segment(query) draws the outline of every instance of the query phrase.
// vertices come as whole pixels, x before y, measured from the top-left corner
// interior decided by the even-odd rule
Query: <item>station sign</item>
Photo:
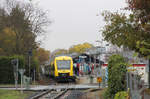
[[[97,82],[100,83],[102,82],[102,78],[101,77],[97,77]]]

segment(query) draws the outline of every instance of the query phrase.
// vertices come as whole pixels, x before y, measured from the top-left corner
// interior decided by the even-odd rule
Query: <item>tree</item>
[[[148,0],[127,0],[128,4],[128,9],[132,11],[131,14],[127,15],[126,15],[122,13],[115,13],[105,12],[101,15],[103,15],[106,22],[106,24],[103,30],[102,30],[104,38],[108,41],[119,46],[123,46],[135,51],[139,53],[139,56],[150,58],[150,25],[149,23],[150,15],[150,11],[149,7],[150,4]],[[150,81],[150,71],[149,73],[149,83]],[[150,59],[149,58],[149,63],[150,61]],[[150,86],[149,87],[150,89]]]
[[[1,54],[0,55],[4,55],[2,56],[6,55],[9,56],[10,54],[11,56],[14,51],[13,49],[15,48],[15,43],[16,45],[15,41],[15,37],[16,39],[14,32],[9,28],[4,28],[3,30],[3,34],[1,31],[0,36],[0,43],[1,47],[0,45],[1,52],[0,50]]]
[[[47,16],[47,12],[45,11],[44,11],[37,6],[36,6],[31,3],[15,0],[5,0],[4,2],[0,4],[0,55],[10,56],[13,55],[22,55],[25,57],[25,61],[26,65],[28,65],[28,54],[27,54],[29,50],[37,50],[37,49],[39,45],[39,41],[37,41],[37,37],[40,36],[40,37],[44,35],[45,35],[45,31],[44,31],[46,27],[50,22]],[[35,67],[38,67],[39,63],[40,55],[37,59],[36,55],[32,56],[31,61]],[[30,69],[26,69],[26,72],[28,72],[28,70]],[[25,67],[27,68],[27,66]],[[41,60],[40,61],[41,63]]]
[[[69,53],[77,52],[75,53],[81,53],[85,52],[87,48],[89,48],[93,47],[93,45],[89,43],[84,43],[82,44],[78,44],[73,46],[69,48]]]
[[[132,11],[136,17],[137,21],[141,22],[140,23],[141,28],[140,26],[139,29],[144,31],[147,35],[150,35],[150,23],[149,25],[150,21],[150,1],[148,0],[127,0],[128,4],[128,9]],[[139,52],[146,57],[148,57],[149,61],[149,89],[150,87],[150,39],[148,38],[143,39],[145,40],[139,41],[137,43],[137,48],[139,48]]]
[[[142,22],[142,24],[149,21],[150,17],[150,1],[148,0],[127,0],[128,6],[127,8],[133,12],[133,13],[138,17],[136,18]]]
[[[141,28],[143,28],[139,21],[136,21],[136,16],[135,18],[134,14],[130,14],[128,17],[127,15],[120,13],[122,14],[116,13],[118,12],[114,13],[108,12],[107,11],[102,14],[104,17],[106,24],[103,30],[102,31],[105,41],[106,40],[112,43],[113,44],[115,44],[120,47],[121,46],[127,47],[128,48],[132,50],[134,50],[140,53],[141,54],[143,54],[139,51],[141,50],[137,47],[137,43],[140,42],[147,40],[149,40],[150,35]]]
[[[128,9],[132,11],[135,17],[137,22],[139,22],[138,25],[139,25],[138,30],[143,30],[145,37],[146,38],[142,40],[138,40],[137,45],[136,47],[139,48],[139,52],[145,56],[147,57],[148,56],[149,58],[150,53],[149,49],[150,49],[149,43],[150,45],[150,40],[148,37],[147,39],[147,35],[149,38],[150,32],[150,23],[149,25],[150,19],[150,1],[148,0],[127,0],[128,4]]]
[[[6,0],[5,4],[4,4],[5,6],[0,8],[0,33],[2,36],[5,32],[3,30],[9,29],[10,34],[14,33],[12,34],[16,37],[15,38],[13,41],[15,47],[10,46],[9,48],[12,52],[13,53],[9,53],[9,55],[12,54],[26,55],[27,51],[31,49],[36,49],[38,44],[36,37],[39,36],[44,35],[45,31],[44,32],[45,26],[47,26],[50,22],[47,17],[47,13],[41,9],[38,8],[40,7],[35,7],[33,4],[29,3],[22,2],[11,0]],[[4,43],[5,44],[0,43],[3,45],[8,45]],[[4,36],[0,37],[3,38],[4,38]],[[5,46],[4,48],[1,49],[5,49]],[[8,53],[7,50],[6,52]]]

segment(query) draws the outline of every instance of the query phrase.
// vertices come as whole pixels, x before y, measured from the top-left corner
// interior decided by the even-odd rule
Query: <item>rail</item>
[[[38,99],[43,96],[47,94],[53,90],[48,90],[43,92],[42,92],[30,98],[31,99]]]

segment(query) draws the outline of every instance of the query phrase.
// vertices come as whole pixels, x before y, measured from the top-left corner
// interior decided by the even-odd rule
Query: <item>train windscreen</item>
[[[57,65],[57,69],[70,69],[71,61],[69,60],[58,60],[56,61]]]

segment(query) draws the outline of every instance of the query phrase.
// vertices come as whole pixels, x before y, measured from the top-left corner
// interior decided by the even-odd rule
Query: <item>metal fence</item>
[[[130,90],[130,95],[131,99],[145,99],[143,98],[144,96],[143,95],[143,91],[146,87],[144,81],[140,79],[142,78],[137,74],[129,72],[127,74],[127,88],[131,89]]]

